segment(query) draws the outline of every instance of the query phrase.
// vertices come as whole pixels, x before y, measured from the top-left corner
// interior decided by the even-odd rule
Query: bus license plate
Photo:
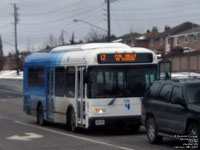
[[[95,125],[105,125],[105,120],[95,120]]]

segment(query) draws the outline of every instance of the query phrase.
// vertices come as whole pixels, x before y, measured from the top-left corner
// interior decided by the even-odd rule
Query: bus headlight
[[[94,109],[94,113],[97,114],[102,114],[106,112],[106,109],[100,109],[102,108],[98,109]]]

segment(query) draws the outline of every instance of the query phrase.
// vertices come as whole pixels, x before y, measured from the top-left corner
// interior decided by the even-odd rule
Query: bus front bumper
[[[120,116],[115,117],[93,117],[89,118],[89,126],[92,127],[103,127],[107,126],[105,127],[120,126],[126,127],[130,126],[131,127],[133,125],[140,125],[141,123],[141,116]]]

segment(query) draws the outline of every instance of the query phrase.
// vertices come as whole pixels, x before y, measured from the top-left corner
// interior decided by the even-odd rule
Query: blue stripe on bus
[[[62,52],[58,53],[35,53],[30,55],[26,57],[24,61],[24,65],[33,65],[31,66],[35,65],[38,66],[38,65],[42,66],[40,65],[44,66],[42,65],[46,66],[48,65],[52,66],[56,66],[61,64],[62,58],[67,52]]]

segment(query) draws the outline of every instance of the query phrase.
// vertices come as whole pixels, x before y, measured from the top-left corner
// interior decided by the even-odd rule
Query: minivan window
[[[171,103],[173,103],[175,99],[179,98],[180,99],[182,100],[183,99],[182,95],[182,92],[181,88],[177,87],[174,87],[172,92]]]
[[[166,101],[165,102],[169,101],[171,91],[172,87],[172,85],[168,84],[167,84],[163,86],[159,94],[158,99],[162,101]]]
[[[187,98],[189,103],[200,103],[200,83],[197,83],[193,84],[188,84],[186,87],[186,92]]]
[[[146,98],[156,98],[157,97],[158,89],[159,89],[161,84],[159,83],[153,83],[153,84],[150,88],[145,95]]]

